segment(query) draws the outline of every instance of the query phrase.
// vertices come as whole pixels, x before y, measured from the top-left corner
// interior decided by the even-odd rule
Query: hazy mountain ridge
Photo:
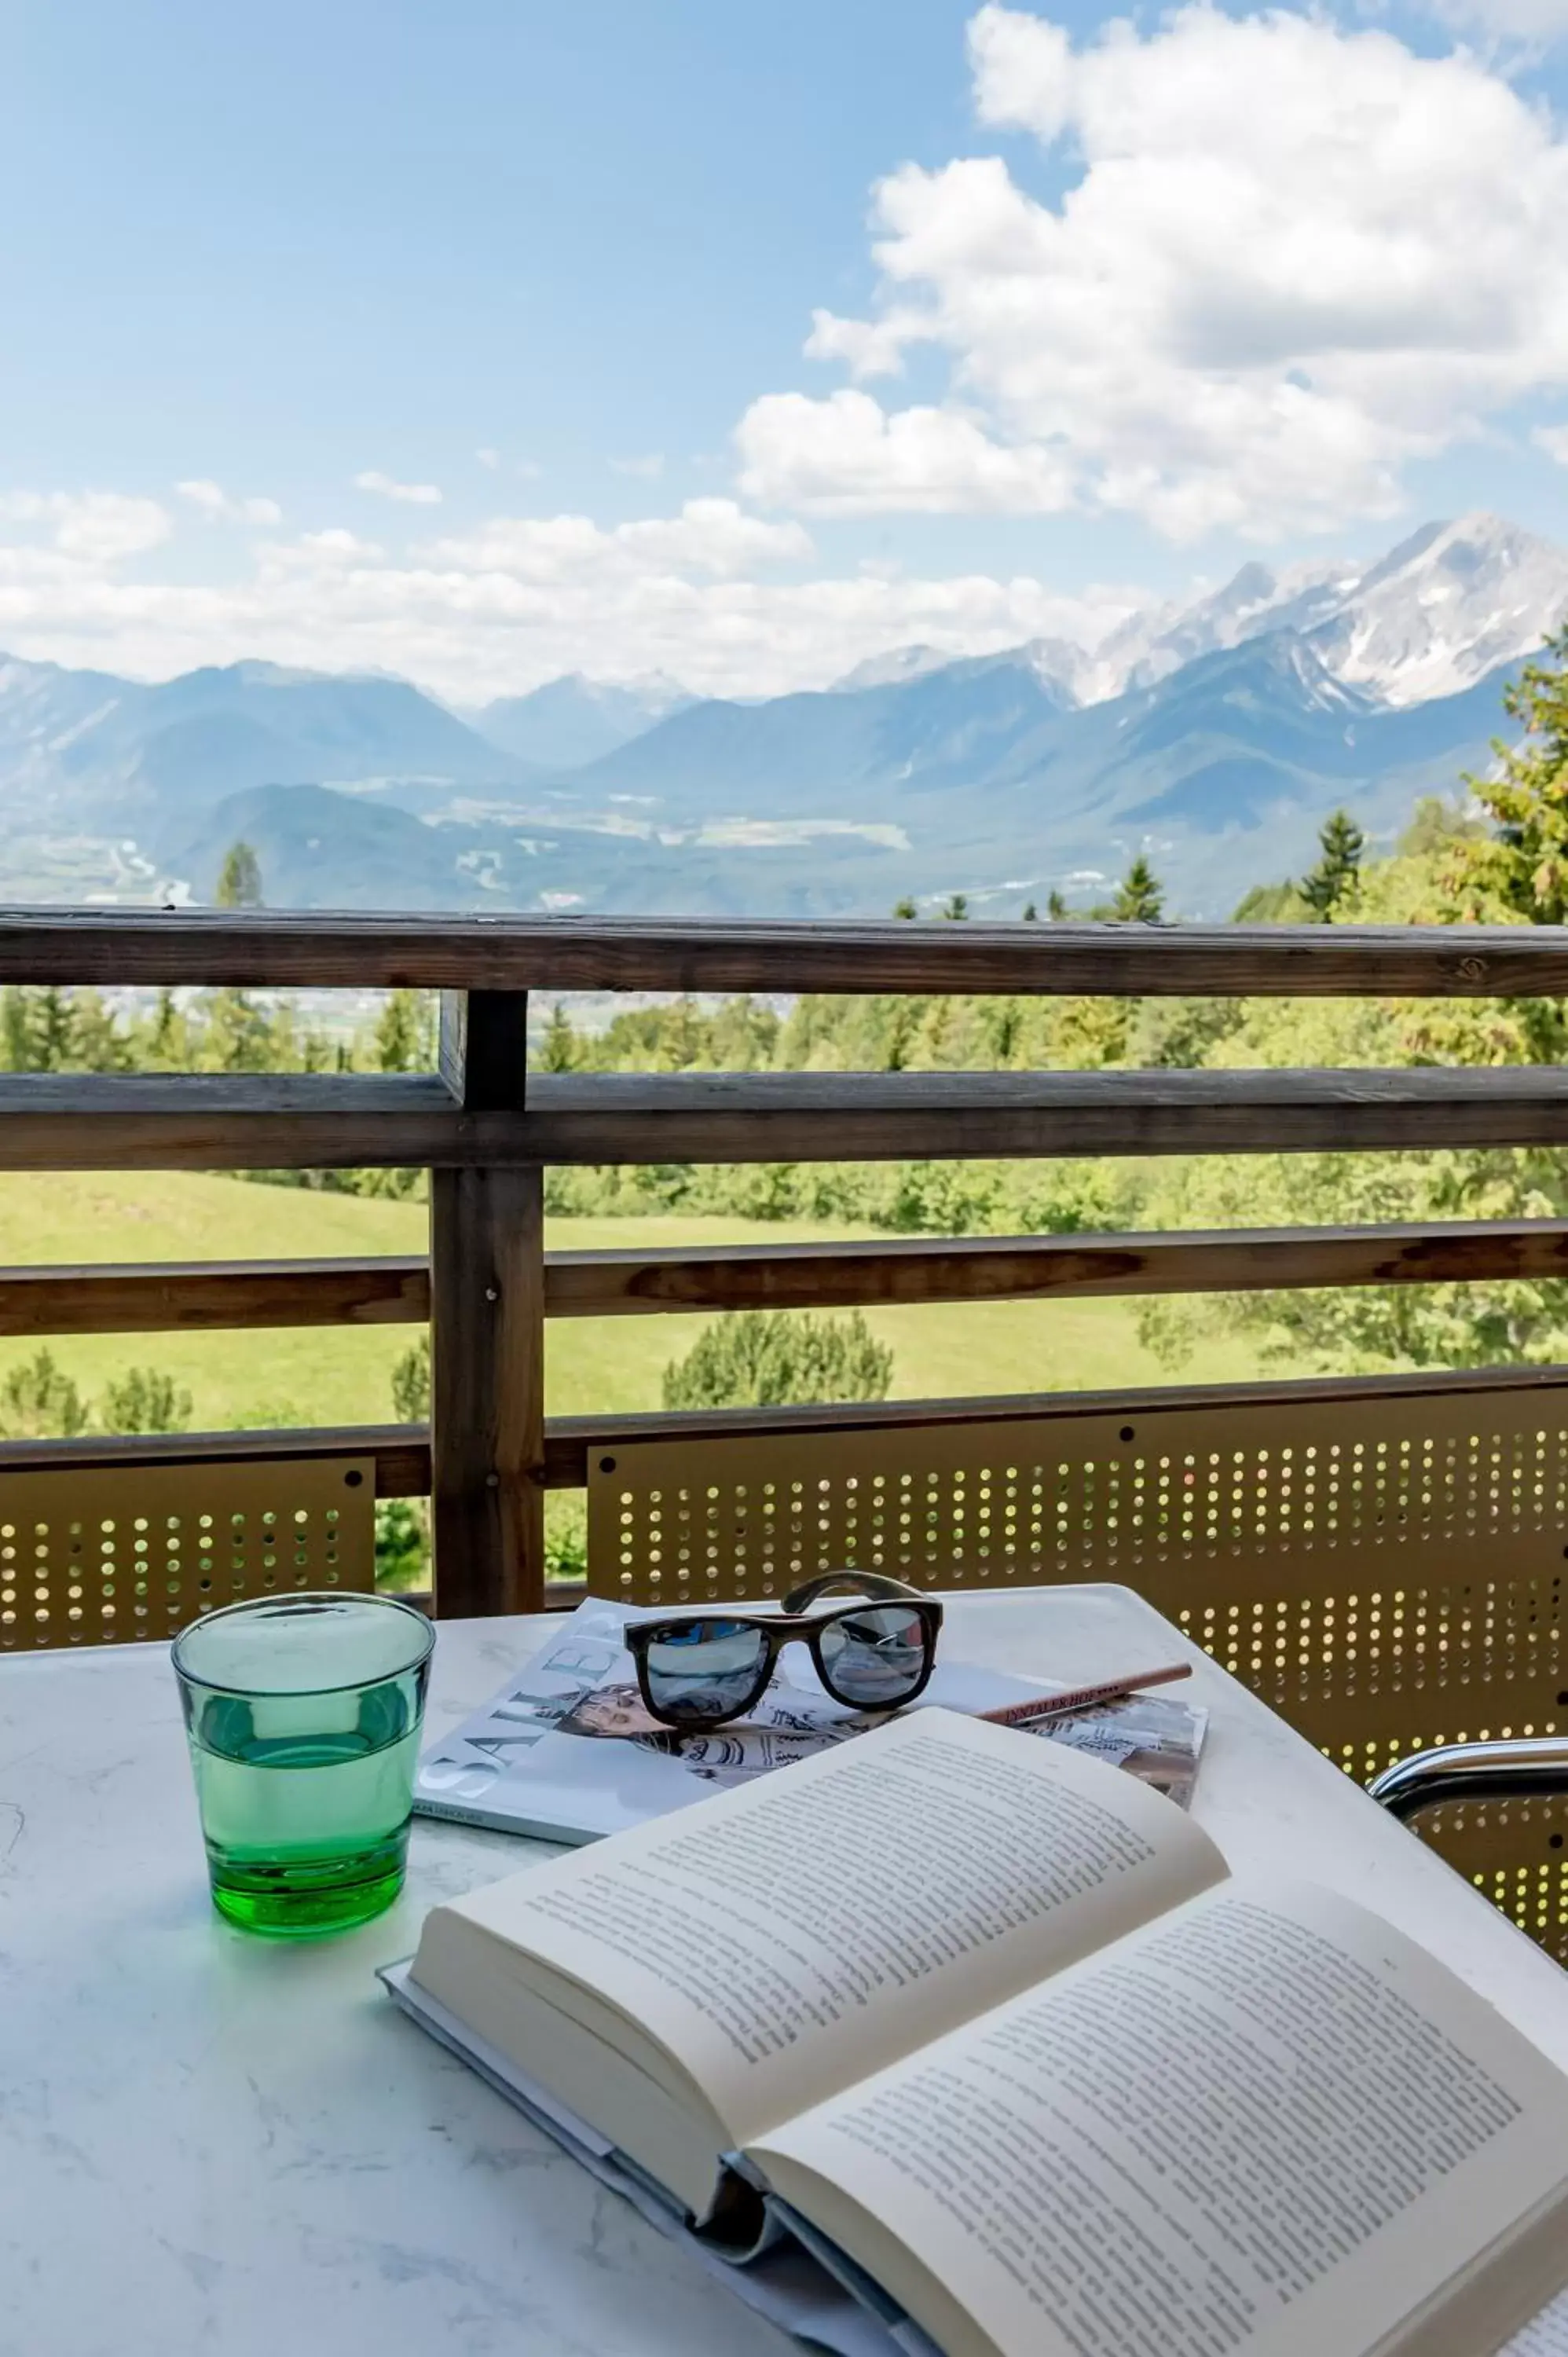
[[[1075,875],[1114,873],[1147,848],[1184,909],[1211,914],[1253,880],[1301,864],[1326,812],[1344,802],[1372,833],[1396,828],[1418,792],[1453,790],[1502,725],[1502,683],[1568,608],[1568,554],[1492,517],[1425,526],[1373,565],[1251,565],[1196,601],[1133,617],[1093,651],[1051,640],[952,660],[927,647],[890,651],[826,688],[750,702],[691,698],[667,679],[609,686],[574,676],[464,718],[402,679],[288,671],[259,662],[202,670],[155,685],[0,657],[0,780],[9,791],[13,868],[33,879],[48,830],[73,837],[60,888],[81,897],[84,842],[103,841],[102,889],[146,873],[151,889],[209,893],[223,850],[242,832],[255,836],[276,901],[825,911],[885,909],[897,896],[961,889],[999,910]]]

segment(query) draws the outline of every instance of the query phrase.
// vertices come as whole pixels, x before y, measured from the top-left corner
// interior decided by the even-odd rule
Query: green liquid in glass
[[[188,1731],[214,1903],[225,1917],[246,1929],[277,1937],[309,1938],[342,1931],[377,1915],[397,1897],[403,1881],[424,1696],[424,1662],[375,1683],[309,1692],[307,1674],[328,1667],[330,1646],[381,1647],[380,1669],[410,1651],[407,1633],[379,1616],[365,1628],[353,1626],[354,1605],[332,1599],[311,1617],[279,1607],[276,1620],[256,1615],[239,1627],[209,1621],[200,1631],[209,1646],[244,1648],[248,1666],[269,1671],[275,1689],[250,1694],[203,1687],[182,1674]]]

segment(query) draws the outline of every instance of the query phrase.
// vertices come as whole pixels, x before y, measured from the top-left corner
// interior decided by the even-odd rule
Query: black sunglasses
[[[807,1644],[821,1684],[835,1700],[859,1710],[896,1710],[918,1696],[930,1676],[942,1618],[941,1603],[890,1576],[849,1571],[822,1574],[789,1592],[779,1613],[754,1616],[717,1611],[630,1622],[623,1634],[635,1662],[641,1696],[651,1716],[676,1728],[711,1727],[745,1715],[765,1693],[782,1648],[797,1641]],[[844,1587],[858,1589],[865,1599],[818,1615],[805,1609],[824,1594]]]

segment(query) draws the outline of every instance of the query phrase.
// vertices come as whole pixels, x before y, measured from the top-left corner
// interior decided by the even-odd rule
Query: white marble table
[[[408,1890],[394,1912],[339,1941],[295,1947],[259,1941],[224,1925],[208,1907],[193,1799],[166,1648],[152,1646],[0,1661],[0,2351],[4,2357],[783,2357],[788,2347],[392,2007],[372,1968],[410,1950],[425,1907],[545,1853],[513,1839],[416,1820]],[[1215,1713],[1195,1810],[1238,1867],[1283,1865],[1369,1900],[1444,1956],[1568,2068],[1568,1979],[1452,1873],[1203,1656],[1193,1690]],[[1069,1680],[1107,1674],[1192,1650],[1126,1589],[1088,1587],[952,1599],[944,1643],[958,1657]],[[539,1620],[443,1623],[433,1668],[432,1731],[480,1705],[540,1640]]]

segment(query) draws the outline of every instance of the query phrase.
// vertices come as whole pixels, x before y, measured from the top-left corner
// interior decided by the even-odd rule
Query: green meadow
[[[350,1256],[421,1252],[427,1242],[424,1206],[302,1190],[199,1173],[132,1174],[0,1174],[0,1264],[12,1265]],[[195,1428],[389,1421],[391,1367],[413,1339],[408,1327],[63,1338],[49,1347],[90,1400],[106,1379],[134,1364],[156,1365],[191,1393]],[[895,1351],[894,1394],[904,1397],[1132,1386],[1170,1379],[1138,1340],[1134,1304],[1101,1301],[958,1305],[869,1310],[868,1323]],[[547,1346],[548,1406],[553,1414],[657,1408],[664,1365],[687,1350],[705,1318],[682,1315],[553,1322]],[[803,1241],[870,1233],[866,1230],[710,1218],[553,1220],[547,1241],[554,1248]],[[1211,1345],[1181,1373],[1187,1380],[1241,1380],[1258,1372],[1252,1349],[1240,1339]],[[0,1341],[0,1374],[38,1348],[34,1342]]]

